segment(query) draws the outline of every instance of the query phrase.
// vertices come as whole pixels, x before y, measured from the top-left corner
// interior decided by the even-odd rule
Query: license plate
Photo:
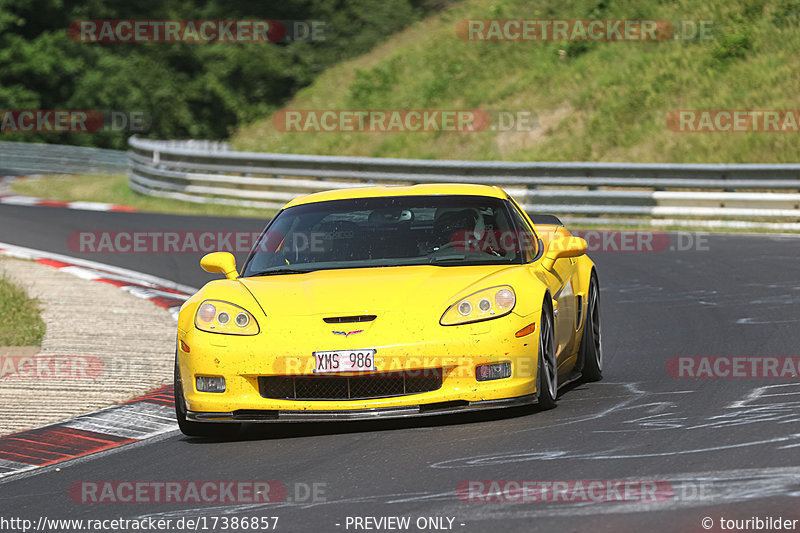
[[[318,351],[313,353],[315,366],[314,373],[328,373],[358,371],[376,371],[374,357],[376,350],[371,349],[355,350]]]

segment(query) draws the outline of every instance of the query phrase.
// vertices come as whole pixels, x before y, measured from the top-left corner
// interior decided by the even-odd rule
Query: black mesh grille
[[[340,399],[364,399],[408,395],[438,390],[442,385],[442,369],[429,369],[416,371],[373,374],[362,376],[259,376],[259,390],[262,397],[276,399],[323,400]]]

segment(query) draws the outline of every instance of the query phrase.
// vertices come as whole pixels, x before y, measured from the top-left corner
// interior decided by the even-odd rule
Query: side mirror
[[[547,269],[552,269],[556,260],[560,258],[577,257],[585,254],[588,246],[586,241],[579,237],[571,236],[558,238],[551,241],[545,254],[543,261],[543,266]]]
[[[200,262],[201,266],[206,272],[224,274],[227,279],[238,279],[239,274],[236,268],[235,259],[231,253],[227,252],[215,252],[205,255]]]

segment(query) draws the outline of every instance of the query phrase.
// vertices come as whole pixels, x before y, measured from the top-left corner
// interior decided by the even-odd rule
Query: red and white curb
[[[131,401],[53,424],[0,437],[0,479],[16,474],[60,463],[147,439],[178,429],[174,414],[173,387],[168,385]],[[84,279],[112,284],[138,297],[144,298],[169,311],[176,320],[180,305],[197,289],[143,273],[81,259],[4,243],[0,243],[0,255],[32,260],[40,264],[50,266]]]
[[[177,429],[173,407],[173,386],[167,385],[134,400],[64,421],[38,428],[0,437],[0,479],[13,475],[97,453],[154,437]]]
[[[0,242],[0,255],[31,260],[44,265],[50,266],[84,279],[112,284],[137,297],[149,300],[159,306],[166,309],[177,319],[178,311],[185,300],[198,289],[143,273],[59,254],[41,251]]]
[[[71,209],[97,211],[126,212],[135,212],[138,210],[132,207],[114,204],[97,202],[78,201],[68,202],[17,195],[0,195],[0,204],[6,204],[22,206],[58,207]]]
[[[49,207],[56,207],[79,210],[118,212],[136,212],[139,210],[133,207],[115,204],[98,202],[78,201],[69,202],[12,194],[3,194],[7,191],[10,191],[10,184],[20,179],[39,177],[38,176],[10,176],[0,177],[0,204],[36,207],[34,206]]]

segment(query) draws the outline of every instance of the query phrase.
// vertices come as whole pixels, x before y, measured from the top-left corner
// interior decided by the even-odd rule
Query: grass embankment
[[[0,270],[0,309],[2,309],[2,318],[0,322],[0,346],[40,346],[46,330],[45,325],[40,315],[39,305],[37,301],[28,297],[23,289],[11,283]]]
[[[285,153],[480,160],[609,161],[697,163],[800,162],[799,133],[680,133],[668,128],[667,115],[677,110],[798,110],[796,98],[800,63],[800,2],[796,0],[715,0],[705,3],[687,1],[631,0],[611,3],[601,0],[465,0],[394,35],[367,54],[329,68],[282,109],[383,110],[448,110],[531,111],[537,116],[537,127],[529,131],[461,133],[431,132],[372,133],[350,132],[317,132],[287,133],[276,130],[271,115],[239,130],[232,140],[235,149]],[[460,21],[471,19],[664,19],[680,28],[680,21],[691,21],[687,26],[710,20],[708,39],[676,39],[659,42],[473,42],[461,40],[455,31]],[[188,203],[139,195],[129,190],[123,176],[84,177],[18,182],[13,188],[19,193],[65,200],[92,200],[130,205],[146,211],[227,216],[271,216],[271,211]]]
[[[666,162],[795,162],[800,160],[799,133],[679,133],[667,127],[667,114],[675,110],[797,110],[797,90],[800,67],[800,4],[795,0],[714,0],[710,2],[639,0],[612,2],[593,0],[467,0],[404,30],[362,57],[333,66],[285,106],[285,110],[307,109],[376,110],[444,109],[529,110],[537,114],[539,127],[532,131],[464,133],[420,132],[389,133],[317,132],[284,133],[275,129],[270,116],[241,129],[232,140],[236,149],[269,152],[451,159]],[[475,42],[461,40],[456,33],[457,22],[467,18],[582,19],[650,19],[711,21],[711,38],[652,42]]]

